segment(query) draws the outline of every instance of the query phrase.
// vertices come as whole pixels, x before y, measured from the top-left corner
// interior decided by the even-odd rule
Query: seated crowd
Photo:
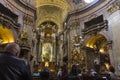
[[[109,69],[109,71],[102,70],[102,71],[98,73],[99,72],[97,72],[93,69],[89,70],[85,69],[82,70],[78,69],[76,65],[73,65],[70,71],[71,72],[67,72],[67,67],[65,66],[62,67],[58,70],[57,77],[56,79],[52,78],[51,77],[50,72],[48,70],[44,70],[40,73],[40,77],[41,76],[39,80],[120,80],[118,76],[115,75],[115,71],[114,67],[110,66]]]

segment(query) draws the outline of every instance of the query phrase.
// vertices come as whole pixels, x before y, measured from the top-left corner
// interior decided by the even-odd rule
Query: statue
[[[30,42],[28,38],[29,37],[27,32],[23,31],[21,31],[19,36],[17,40],[17,42],[22,48],[23,49],[30,51],[31,46],[30,48]]]

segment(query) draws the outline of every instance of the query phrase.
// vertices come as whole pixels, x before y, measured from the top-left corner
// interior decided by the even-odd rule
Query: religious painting
[[[45,61],[50,61],[51,63],[53,55],[52,53],[52,50],[53,48],[51,43],[44,43],[42,49],[42,59],[43,63]]]

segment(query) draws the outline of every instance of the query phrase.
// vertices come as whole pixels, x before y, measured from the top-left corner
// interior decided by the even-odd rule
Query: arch
[[[91,65],[93,67],[89,67],[91,68],[94,67],[92,68],[96,68],[95,69],[98,73],[102,68],[107,69],[108,69],[109,65],[110,65],[110,61],[109,50],[107,43],[107,38],[102,34],[93,34],[91,35],[87,38],[87,39],[85,43],[87,48],[86,49],[87,60],[87,64]],[[96,62],[96,58],[99,62],[99,64],[96,64],[95,60]],[[99,66],[99,70],[97,67],[95,66]],[[93,63],[93,65],[91,64],[88,63]]]
[[[60,25],[61,24],[57,24],[59,23],[55,21],[57,20],[51,19],[45,18],[47,19],[44,19],[38,22],[39,24],[36,26],[39,27],[42,23],[50,21],[48,22],[52,22],[56,24],[59,29]]]
[[[55,29],[58,29],[58,25],[55,23],[51,21],[44,21],[46,22],[42,22],[39,26],[41,29],[42,27],[43,26],[40,27],[40,25],[43,25],[50,24],[52,28],[53,25]],[[49,25],[49,27],[50,27],[50,26]]]
[[[4,26],[0,25],[0,32],[1,44],[4,44],[8,43],[15,42],[15,35],[14,35],[12,30]]]
[[[107,31],[101,31],[99,34],[103,35],[107,40],[108,41],[112,40],[110,38],[110,36],[105,32]]]
[[[106,42],[107,42],[107,40],[105,36],[101,34],[95,34],[97,35],[94,34],[90,36],[89,36],[86,41],[86,46],[94,49],[96,48],[95,44],[96,45],[98,41],[100,41],[99,46],[100,48],[104,47]]]

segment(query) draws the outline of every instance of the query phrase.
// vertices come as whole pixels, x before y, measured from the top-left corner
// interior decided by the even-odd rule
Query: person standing
[[[18,57],[20,53],[20,48],[18,44],[14,43],[8,43],[5,47],[3,52],[0,52],[0,80],[32,80],[31,72],[30,69],[29,64],[25,61],[19,58]]]
[[[74,63],[74,66],[73,64],[69,75],[69,80],[79,80],[79,78],[78,73],[79,75],[77,67]]]
[[[67,66],[65,63],[62,67],[62,77],[61,75],[62,80],[68,80],[68,77]]]
[[[62,74],[62,70],[61,67],[58,71],[57,76],[58,80],[61,80]]]
[[[40,74],[40,80],[50,80],[50,72],[47,68],[43,68]],[[53,80],[52,78],[51,80]]]

